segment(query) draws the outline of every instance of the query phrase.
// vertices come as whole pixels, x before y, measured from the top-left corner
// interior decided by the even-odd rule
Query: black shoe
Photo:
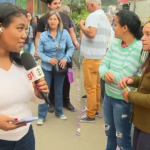
[[[92,118],[88,117],[86,114],[82,116],[80,120],[80,121],[84,123],[84,122],[89,123],[94,123],[95,122],[95,118]]]
[[[86,101],[87,99],[87,95],[83,95],[85,96],[82,96],[82,100]]]
[[[64,107],[69,110],[69,111],[74,112],[76,111],[75,107],[69,102],[66,104],[64,104]]]
[[[55,104],[50,104],[48,112],[49,110],[50,113],[54,113],[55,110],[54,105]]]

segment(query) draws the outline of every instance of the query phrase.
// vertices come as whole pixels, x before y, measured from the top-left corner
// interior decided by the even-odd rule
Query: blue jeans
[[[63,97],[62,92],[63,88],[63,84],[65,76],[65,74],[58,73],[54,73],[54,84],[55,98],[55,114],[58,116],[62,115],[63,113],[62,109],[63,105]],[[44,103],[46,104],[40,104],[38,107],[38,113],[39,119],[45,119],[48,111],[48,104]],[[45,79],[48,85],[49,89],[50,89],[52,79],[53,75],[53,73],[51,71],[47,71],[43,69],[43,71],[45,75]]]
[[[132,150],[131,143],[131,135],[130,137],[131,130],[131,126],[130,119],[132,108],[132,103],[128,103],[123,100],[116,99],[111,97],[106,94],[105,93],[103,108],[104,117],[105,127],[104,125],[106,135],[107,137],[107,145],[106,150],[116,150],[117,144],[120,148],[120,150]]]
[[[29,39],[28,43],[25,43],[24,48],[23,46],[24,52],[30,52],[32,55],[33,57],[34,55],[35,48],[33,39]]]
[[[32,126],[30,126],[28,133],[21,139],[18,141],[12,141],[0,140],[0,150],[35,150],[35,139],[33,131]]]

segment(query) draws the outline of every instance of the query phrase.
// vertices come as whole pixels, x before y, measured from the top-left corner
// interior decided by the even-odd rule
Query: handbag
[[[59,64],[60,63],[60,59],[57,64],[52,67],[52,72],[59,73],[67,73],[68,69],[67,64],[67,62],[64,68],[61,68]],[[58,47],[56,47],[56,58],[57,58],[60,48],[60,44],[62,36],[63,31],[62,30],[60,37],[58,45]]]

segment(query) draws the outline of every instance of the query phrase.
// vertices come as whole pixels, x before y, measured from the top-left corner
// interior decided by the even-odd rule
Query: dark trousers
[[[147,133],[142,131],[135,127],[134,130],[133,146],[133,150],[150,150],[150,133]]]
[[[67,105],[68,102],[70,102],[70,84],[68,79],[68,75],[66,74],[63,85],[63,105]],[[49,95],[50,103],[53,104],[54,104],[54,77],[51,82],[50,94]],[[69,63],[67,63],[68,68],[72,68],[72,61]]]
[[[33,131],[32,126],[30,126],[28,133],[21,139],[18,141],[12,141],[0,140],[0,150],[35,150],[35,139]]]

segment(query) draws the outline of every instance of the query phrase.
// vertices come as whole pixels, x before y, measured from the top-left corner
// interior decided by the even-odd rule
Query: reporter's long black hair
[[[27,14],[25,10],[24,10],[20,7],[14,5],[10,3],[4,2],[6,3],[1,3],[0,6],[0,24],[5,27],[8,27],[12,21],[14,17],[18,17],[22,15],[26,16],[27,18]],[[21,59],[20,57],[20,53],[12,52],[10,52],[10,57],[14,63],[16,63],[18,65],[22,65]]]

